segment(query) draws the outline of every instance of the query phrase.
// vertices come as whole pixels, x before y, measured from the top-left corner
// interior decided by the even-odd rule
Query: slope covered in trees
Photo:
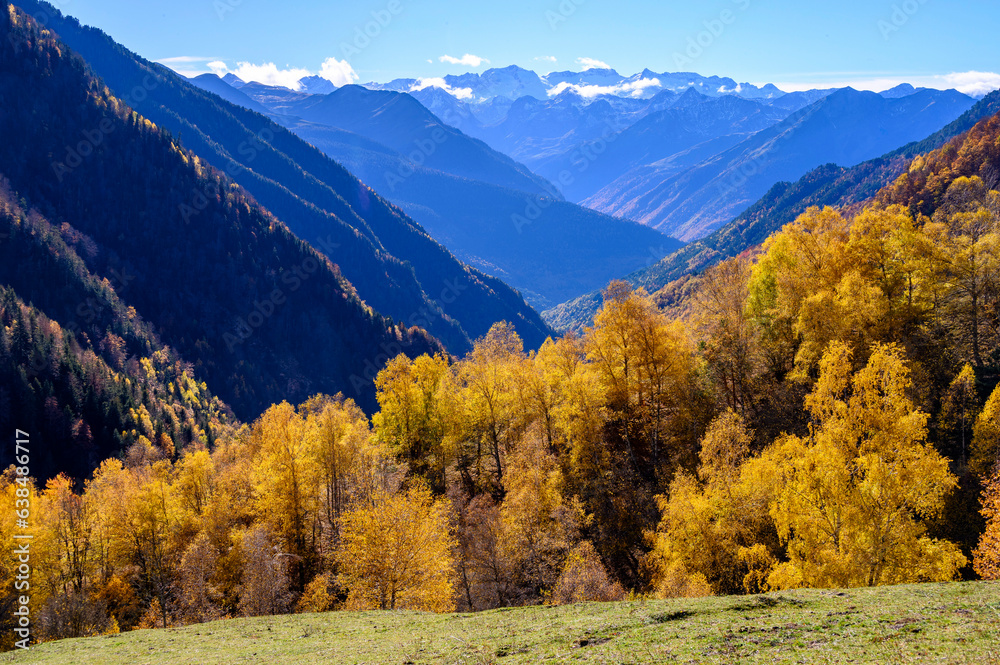
[[[329,260],[304,243],[232,181],[177,145],[169,135],[132,110],[89,74],[86,63],[26,15],[11,9],[0,47],[0,116],[6,138],[0,145],[0,169],[14,192],[62,234],[79,240],[87,271],[102,278],[144,319],[160,339],[193,364],[195,377],[208,383],[243,419],[252,417],[283,396],[304,396],[318,390],[348,392],[370,407],[375,402],[370,380],[388,357],[404,350],[416,354],[441,348],[413,321],[397,325],[368,308]],[[50,291],[64,287],[57,274],[21,274]],[[65,307],[54,316],[67,315]],[[26,264],[25,269],[45,266]]]
[[[159,454],[137,436],[122,458],[105,460],[81,487],[60,476],[40,486],[34,533],[40,584],[32,605],[46,638],[188,623],[229,615],[368,608],[446,610],[622,598],[626,589],[658,597],[758,592],[802,587],[850,587],[998,576],[1000,457],[1000,194],[991,175],[998,162],[999,121],[989,117],[955,142],[917,159],[910,170],[863,208],[812,207],[765,242],[758,258],[729,258],[690,281],[670,311],[622,281],[610,284],[593,326],[527,351],[512,325],[499,322],[460,360],[439,352],[392,358],[375,380],[378,410],[370,420],[352,400],[321,395],[273,405],[247,427],[221,429],[212,446],[193,440],[170,456]],[[34,482],[12,467],[0,482],[8,497]],[[9,323],[14,345],[24,335]]]
[[[5,4],[0,19],[0,123],[10,133],[0,145],[0,280],[0,378],[14,390],[0,400],[1,423],[31,430],[34,464],[12,463],[0,476],[0,491],[9,505],[31,496],[31,525],[17,526],[13,510],[0,519],[0,539],[32,535],[32,614],[37,638],[52,639],[242,616],[344,609],[476,610],[503,606],[621,599],[627,590],[663,598],[815,587],[848,587],[1000,576],[1000,119],[993,117],[925,156],[863,206],[809,208],[765,241],[758,256],[729,258],[687,281],[668,308],[623,281],[608,285],[592,327],[528,349],[512,324],[496,323],[457,359],[421,330],[393,324],[368,308],[332,264],[292,234],[241,189],[106,90],[55,36]],[[0,605],[9,605],[16,590],[14,560],[0,561]],[[348,394],[371,373],[372,390],[353,401]],[[210,387],[249,424],[240,427]]]
[[[104,459],[141,440],[168,455],[192,444],[208,444],[234,422],[228,407],[212,396],[204,382],[196,381],[191,365],[159,341],[149,325],[119,298],[114,288],[127,290],[132,278],[129,273],[106,280],[93,277],[68,241],[88,252],[95,246],[71,227],[54,228],[36,211],[25,212],[5,185],[0,183],[0,286],[2,293],[0,341],[0,427],[34,432],[38,446],[33,468],[41,479],[63,472],[83,479]],[[6,466],[14,460],[14,450],[0,450],[0,464]]]
[[[661,598],[809,587],[847,587],[954,579],[972,557],[980,574],[995,578],[995,499],[984,510],[993,531],[969,530],[958,544],[943,535],[966,463],[956,452],[955,379],[929,377],[920,347],[962,356],[965,347],[897,333],[932,319],[927,309],[902,310],[882,327],[877,308],[906,300],[877,287],[877,269],[837,275],[838,252],[870,252],[871,246],[835,232],[844,219],[819,211],[774,239],[760,271],[731,271],[706,290],[687,327],[669,319],[643,294],[615,284],[594,327],[582,338],[565,337],[527,355],[510,326],[496,325],[467,358],[452,364],[442,356],[397,357],[378,377],[380,411],[371,422],[350,400],[317,396],[295,407],[283,401],[250,425],[221,437],[211,451],[194,445],[172,460],[150,456],[137,443],[123,460],[106,460],[79,491],[62,476],[37,489],[34,563],[40,583],[31,603],[46,638],[192,623],[225,616],[351,609],[475,610],[516,605],[622,599],[625,587]],[[793,296],[802,280],[852,289],[866,299],[856,320],[834,322],[865,331],[861,338],[802,328],[797,343],[776,332],[817,307]],[[964,422],[976,422],[975,449],[995,458],[1000,421],[970,400]],[[722,293],[747,295],[752,311],[773,310],[773,318],[740,318],[740,311],[713,309]],[[832,233],[822,245],[802,246],[819,223]],[[2,491],[13,494],[19,477],[13,468],[0,481]],[[940,388],[943,406],[928,414],[921,407]],[[748,365],[726,362],[743,348]],[[860,226],[888,219],[872,211]]]
[[[456,353],[469,349],[470,339],[483,335],[496,320],[510,320],[531,344],[540,345],[548,331],[544,323],[516,292],[497,279],[462,264],[413,221],[324,154],[268,118],[206,92],[162,66],[148,62],[118,44],[100,30],[85,27],[42,0],[25,0],[13,3],[35,17],[81,55],[116,96],[145,117],[169,132],[207,163],[230,176],[297,235],[313,245],[338,265],[366,303],[385,315],[411,326],[416,320]]]

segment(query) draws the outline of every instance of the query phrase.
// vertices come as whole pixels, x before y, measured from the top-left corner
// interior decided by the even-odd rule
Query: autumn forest
[[[531,605],[749,594],[800,588],[843,588],[1000,577],[1000,115],[991,115],[913,159],[871,198],[809,208],[766,238],[649,291],[618,279],[606,285],[598,312],[581,332],[553,333],[514,290],[466,266],[437,244],[440,266],[396,259],[371,230],[390,226],[426,255],[432,241],[415,223],[344,172],[352,204],[329,192],[331,213],[318,179],[275,151],[253,167],[284,169],[321,193],[314,200],[255,176],[256,198],[114,96],[54,34],[4,3],[0,102],[12,80],[33,102],[0,108],[0,125],[15,128],[0,153],[0,424],[53,443],[15,460],[0,475],[5,506],[31,499],[30,527],[13,510],[0,511],[0,539],[30,538],[32,636],[40,641],[274,614],[373,609],[466,612]],[[338,228],[338,215],[373,214],[366,232],[343,231],[349,251],[327,257],[301,240],[257,201],[271,195],[270,207]],[[113,129],[92,149],[97,167],[51,172],[48,153],[106,121]],[[13,556],[0,559],[0,647],[13,649],[19,563]],[[147,92],[163,108],[177,98],[207,118],[244,116],[162,83]],[[366,270],[386,307],[422,312],[422,325],[378,313],[344,275]],[[254,311],[269,293],[282,296],[234,345],[230,321]],[[104,215],[113,185],[128,178],[142,184]],[[192,124],[188,134],[228,155],[238,150]],[[457,304],[422,289],[440,282],[462,284]],[[191,191],[204,193],[197,224],[183,215]],[[126,78],[155,68],[131,63],[110,68]],[[323,163],[313,148],[291,143],[303,162]],[[39,110],[54,114],[51,128],[34,130]]]
[[[668,295],[651,296],[615,282],[604,292],[604,306],[585,335],[551,339],[527,354],[512,327],[499,323],[461,360],[439,354],[394,358],[376,379],[379,409],[370,419],[349,399],[319,395],[299,405],[277,404],[252,423],[175,450],[141,418],[124,459],[107,459],[81,487],[62,475],[39,487],[38,568],[46,593],[35,600],[49,637],[203,621],[219,617],[347,608],[474,610],[532,603],[619,599],[630,593],[663,597],[750,593],[797,587],[845,587],[1000,576],[1000,390],[990,390],[996,379],[1000,196],[980,176],[930,177],[944,160],[957,171],[971,152],[995,149],[996,119],[965,139],[921,160],[875,201],[858,211],[813,208],[768,240],[758,254],[725,261]],[[13,467],[4,478],[4,491],[13,496],[21,486]]]

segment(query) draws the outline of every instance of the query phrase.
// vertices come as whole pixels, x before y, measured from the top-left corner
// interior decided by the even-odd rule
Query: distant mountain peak
[[[338,88],[331,81],[319,76],[313,75],[299,79],[300,91],[311,94],[330,94]]]
[[[917,88],[908,83],[902,83],[894,87],[880,92],[878,94],[887,99],[894,99],[909,96],[928,89],[923,87]]]
[[[740,96],[752,99],[776,99],[786,95],[786,93],[770,82],[760,87],[744,82],[737,85],[737,89]]]
[[[483,72],[482,76],[486,76],[492,72],[519,73],[526,73],[536,75],[534,71],[526,69],[514,64],[509,65],[509,66],[501,68],[490,68]]]
[[[694,87],[687,87],[678,97],[675,103],[676,106],[681,107],[700,103],[708,97]]]
[[[246,82],[239,77],[232,73],[228,73],[222,77],[223,81],[233,87],[238,89],[246,85]]]

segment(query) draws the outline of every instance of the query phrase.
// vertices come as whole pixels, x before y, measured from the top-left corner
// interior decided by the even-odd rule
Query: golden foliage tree
[[[933,221],[924,227],[931,240],[929,256],[941,304],[939,315],[942,324],[951,329],[978,369],[983,366],[983,348],[988,339],[996,341],[995,331],[986,324],[991,314],[987,293],[996,288],[1000,269],[1000,216],[1000,193],[990,190],[978,176],[956,178],[945,192],[944,203],[936,212]]]
[[[625,594],[621,584],[610,579],[604,566],[590,541],[583,541],[570,552],[553,592],[551,601],[555,604],[567,604],[593,601],[604,602],[623,600]]]
[[[847,251],[847,268],[855,271],[864,283],[875,288],[864,290],[869,297],[868,303],[855,303],[866,308],[869,314],[863,322],[865,334],[855,334],[858,344],[855,353],[868,352],[865,346],[877,341],[889,341],[910,335],[933,307],[932,297],[926,290],[932,279],[927,268],[926,254],[928,241],[922,229],[906,208],[897,205],[886,208],[868,207],[851,220]],[[853,325],[858,323],[857,319],[849,319]]]
[[[851,220],[832,208],[811,208],[765,242],[765,253],[754,268],[750,286],[749,311],[763,327],[762,333],[771,346],[793,354],[797,377],[811,376],[827,346],[834,340],[849,344],[857,358],[862,362],[873,343],[891,341],[914,330],[930,307],[923,287],[931,281],[921,256],[926,244],[908,212],[899,205],[885,209],[868,208]]]
[[[745,418],[754,402],[761,398],[758,382],[758,377],[763,361],[758,329],[746,309],[752,265],[748,259],[738,257],[723,262],[706,270],[699,280],[692,296],[694,304],[691,318],[699,338],[703,343],[703,354],[713,374],[726,407],[735,411]]]
[[[626,282],[615,281],[604,291],[604,305],[595,317],[593,328],[588,329],[585,338],[586,357],[593,363],[603,385],[608,405],[617,417],[619,435],[632,466],[648,475],[655,473],[663,456],[680,453],[670,447],[674,442],[670,425],[685,421],[695,403],[689,390],[694,370],[692,351],[681,322],[670,322],[643,290],[633,291]]]
[[[107,460],[95,472],[93,479],[87,484],[85,501],[90,503],[98,518],[95,522],[95,553],[107,576],[117,569],[131,569],[136,571],[136,581],[143,596],[155,600],[160,624],[168,625],[167,606],[177,564],[182,553],[181,526],[188,521],[170,481],[171,462],[163,461],[126,468],[117,460]]]
[[[0,499],[5,509],[0,515],[0,538],[12,548],[15,534],[24,534],[26,530],[22,528],[16,528],[18,518],[16,511],[31,503],[36,496],[36,489],[34,480],[25,476],[18,476],[15,471],[15,465],[10,465],[0,476]],[[23,595],[24,589],[16,586],[19,563],[18,558],[10,550],[0,558],[0,604],[4,613],[0,620],[0,649],[7,650],[14,649],[15,642],[25,638],[14,633],[14,628],[18,627],[18,618],[11,613],[17,608],[19,596]],[[44,599],[40,592],[31,595],[30,612],[32,616],[36,617]]]
[[[609,449],[604,438],[604,429],[608,414],[605,391],[598,371],[586,361],[582,340],[568,336],[553,343],[546,343],[535,357],[535,364],[556,393],[551,413],[553,421],[555,446],[550,442],[549,451],[569,456],[568,469],[579,485],[597,488],[610,467]],[[548,436],[548,421],[545,429]]]
[[[579,530],[589,522],[581,504],[574,498],[567,499],[564,494],[564,476],[554,456],[548,453],[543,440],[535,436],[528,436],[511,457],[508,495],[500,508],[503,526],[502,548],[507,558],[514,562],[519,578],[519,583],[535,590],[550,589],[554,586],[566,555],[579,537]]]
[[[966,363],[944,393],[937,426],[939,448],[948,456],[964,465],[967,461],[967,451],[972,440],[974,425],[979,414],[979,399],[976,387],[976,378],[972,366]]]
[[[453,581],[454,571],[453,549],[455,545],[450,530],[447,504],[443,501],[435,501],[427,487],[418,484],[406,492],[377,498],[373,503],[357,505],[342,516],[341,542],[336,555],[339,571],[339,583],[348,590],[347,607],[355,609],[408,609],[439,612],[452,611],[455,606]]]
[[[339,517],[353,501],[363,500],[375,489],[368,486],[374,482],[382,485],[372,474],[377,472],[383,460],[385,447],[372,439],[368,418],[353,401],[317,396],[300,406],[300,412],[305,414],[310,463],[314,464],[318,473],[319,525],[320,534],[317,539],[325,556],[331,555],[339,529]]]
[[[985,483],[996,469],[1000,468],[1000,385],[992,393],[974,423],[971,446],[970,465],[970,470],[974,473]]]
[[[926,414],[916,409],[906,394],[910,386],[909,373],[897,346],[875,346],[866,367],[851,376],[851,350],[843,343],[833,343],[822,358],[820,378],[806,402],[813,419],[810,437],[788,436],[775,443],[765,456],[774,466],[775,500],[770,508],[780,536],[787,545],[788,562],[777,565],[768,582],[774,587],[848,587],[951,579],[967,561],[955,544],[929,538],[922,520],[940,513],[947,493],[957,485],[945,459],[926,443]]]
[[[324,574],[320,574],[307,584],[305,589],[296,606],[297,611],[301,613],[312,612],[324,612],[328,610],[332,607],[334,600],[330,593],[330,579],[328,575]]]
[[[680,590],[684,594],[696,589],[700,595],[708,589],[723,593],[739,593],[747,589],[749,574],[754,581],[757,560],[770,558],[776,544],[776,534],[767,510],[773,494],[769,483],[748,460],[752,436],[741,417],[729,409],[713,422],[703,439],[697,478],[682,470],[676,475],[669,488],[669,495],[657,497],[662,517],[654,539],[654,546],[647,563],[653,570],[653,586],[664,595]],[[747,550],[758,544],[763,551],[754,551],[755,558],[748,558]],[[753,591],[760,590],[759,580],[750,586]]]
[[[807,373],[818,360],[824,343],[838,333],[823,328],[820,324],[840,327],[844,320],[842,304],[837,296],[837,287],[845,273],[843,256],[849,237],[849,223],[834,209],[812,207],[764,243],[765,253],[754,267],[747,307],[778,356],[793,355],[796,368],[800,374]],[[772,364],[784,364],[788,359],[772,360]],[[827,315],[818,318],[822,311]]]
[[[502,322],[493,325],[487,335],[476,342],[473,349],[456,368],[459,387],[454,410],[461,412],[458,436],[463,442],[458,453],[460,466],[473,469],[478,489],[489,491],[499,498],[505,491],[505,458],[513,449],[523,430],[523,419],[517,389],[517,378],[526,359],[521,340],[510,323]]]
[[[320,510],[320,467],[316,464],[306,419],[286,402],[268,409],[253,426],[252,435],[258,442],[258,454],[253,474],[257,500],[258,515],[278,538],[286,552],[294,556],[293,579],[300,591],[315,564],[315,545],[318,534],[315,527]]]
[[[79,594],[91,577],[93,564],[91,557],[91,533],[94,521],[93,506],[85,504],[82,497],[73,492],[72,480],[61,474],[49,480],[41,497],[38,513],[41,530],[38,545],[47,549],[45,559],[47,563],[43,570],[52,592],[66,592],[71,589]]]
[[[445,472],[453,456],[447,435],[447,417],[443,384],[450,379],[448,361],[443,355],[421,356],[413,360],[402,354],[389,362],[376,378],[377,398],[381,409],[373,418],[376,436],[408,464],[412,473],[425,479],[436,493],[444,493],[446,488]]]
[[[212,457],[207,450],[198,450],[186,454],[176,463],[174,471],[175,475],[174,486],[179,500],[190,513],[200,516],[204,513],[213,495],[215,488],[215,465]]]
[[[982,496],[982,508],[981,512],[986,521],[986,529],[974,553],[973,564],[974,569],[982,578],[990,580],[1000,580],[1000,470],[997,470],[988,484]]]

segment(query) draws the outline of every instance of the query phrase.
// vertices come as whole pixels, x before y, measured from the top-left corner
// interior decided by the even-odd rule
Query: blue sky
[[[705,0],[540,0],[447,1],[443,0],[181,0],[142,2],[119,0],[59,0],[57,6],[87,24],[97,26],[145,58],[161,61],[184,73],[234,71],[275,84],[305,73],[322,73],[336,82],[434,77],[514,64],[541,72],[582,68],[580,62],[603,62],[627,75],[649,68],[655,71],[692,71],[756,83],[773,82],[787,90],[848,84],[876,90],[903,81],[936,87],[1000,88],[1000,15],[994,0]]]

